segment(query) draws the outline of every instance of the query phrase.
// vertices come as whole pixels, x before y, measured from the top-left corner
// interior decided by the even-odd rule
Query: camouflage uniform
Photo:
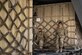
[[[44,33],[41,28],[40,28],[36,35],[36,40],[35,40],[37,44],[38,46],[39,44],[39,48],[42,49],[43,49],[44,41],[44,37],[45,37]]]
[[[67,35],[66,34],[67,32],[64,28],[62,23],[62,27],[60,29],[59,25],[56,30],[56,35],[57,39],[56,40],[56,44],[57,52],[62,52],[64,45],[64,40]]]

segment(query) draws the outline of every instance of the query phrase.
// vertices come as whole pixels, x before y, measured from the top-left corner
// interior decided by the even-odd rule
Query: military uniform
[[[38,46],[39,44],[39,48],[42,49],[43,49],[44,41],[45,36],[43,31],[41,30],[39,30],[36,35],[36,40],[35,41]]]
[[[67,35],[67,31],[64,28],[63,26],[61,28],[58,26],[56,30],[56,38],[58,38],[56,39],[56,48],[57,48],[57,52],[62,52],[64,46],[64,40]],[[63,24],[62,24],[63,25]]]

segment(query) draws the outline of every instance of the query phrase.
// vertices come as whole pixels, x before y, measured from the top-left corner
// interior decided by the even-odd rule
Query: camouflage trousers
[[[56,42],[56,48],[58,52],[62,52],[63,51],[64,43],[64,36],[60,37],[57,37]]]
[[[44,41],[43,40],[39,40],[39,48],[42,49],[43,49],[43,43]]]

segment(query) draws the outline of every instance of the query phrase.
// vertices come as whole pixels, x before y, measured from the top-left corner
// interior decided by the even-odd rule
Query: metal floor
[[[74,53],[64,52],[62,53],[37,53],[32,55],[82,55],[82,53]]]
[[[34,52],[33,55],[82,55],[82,49],[78,49],[80,50],[71,50],[63,51],[62,53],[50,52]]]

